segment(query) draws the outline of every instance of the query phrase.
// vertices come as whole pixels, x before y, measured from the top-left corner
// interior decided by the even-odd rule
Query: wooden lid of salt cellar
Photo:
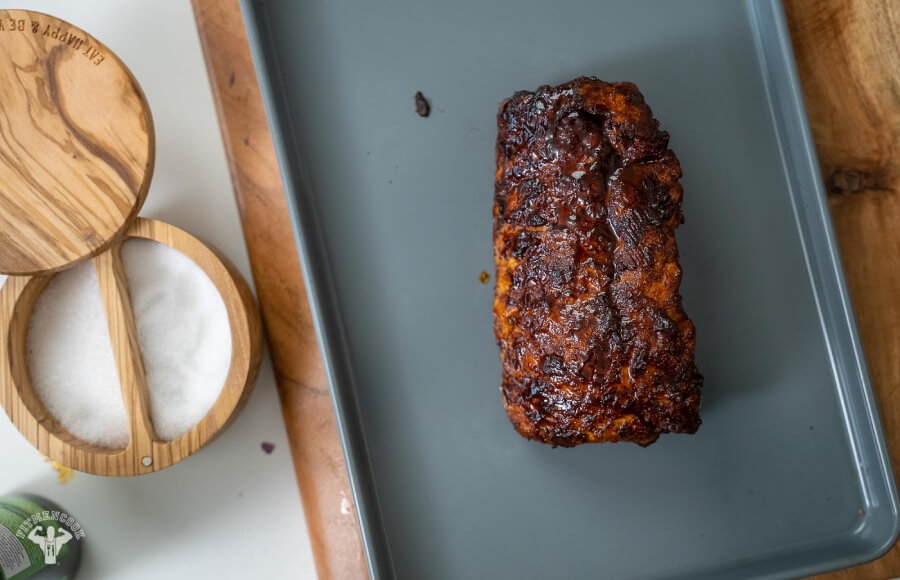
[[[103,251],[127,227],[139,210],[147,194],[154,161],[154,136],[150,110],[138,83],[124,64],[105,46],[86,32],[52,16],[21,10],[0,10],[0,274],[25,275],[56,271]]]

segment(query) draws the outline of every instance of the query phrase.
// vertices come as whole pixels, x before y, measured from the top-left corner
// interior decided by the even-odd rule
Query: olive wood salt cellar
[[[0,294],[0,404],[25,438],[49,459],[77,470],[100,475],[129,476],[155,472],[187,458],[211,440],[234,419],[250,395],[261,362],[261,324],[253,297],[244,279],[228,261],[188,233],[166,223],[136,217],[148,193],[154,165],[155,144],[151,111],[138,83],[128,69],[106,46],[75,26],[48,15],[22,10],[0,10],[0,273],[10,275]],[[224,300],[232,336],[232,358],[223,389],[208,414],[182,437],[166,442],[154,433],[144,366],[120,250],[124,241],[135,238],[155,240],[185,255],[206,273]],[[33,307],[56,273],[89,258],[96,268],[123,400],[129,421],[129,443],[125,449],[109,449],[86,443],[65,430],[44,406],[32,387],[27,361],[27,332]]]

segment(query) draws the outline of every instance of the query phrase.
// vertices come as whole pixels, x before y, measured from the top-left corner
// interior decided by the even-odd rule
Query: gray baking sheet
[[[882,554],[897,537],[898,513],[893,479],[845,287],[797,80],[782,8],[777,1],[717,1],[465,0],[437,2],[406,0],[243,0],[243,8],[279,157],[352,481],[371,573],[376,578],[710,578],[795,577],[862,562]],[[497,103],[517,90],[567,81],[582,74],[637,83],[670,139],[684,169],[684,224],[679,230],[685,308],[697,326],[697,365],[705,377],[702,426],[695,436],[663,436],[655,445],[608,444],[556,449],[520,438],[511,427],[501,405],[499,356],[492,332],[492,285],[478,283],[481,270],[493,273],[491,219]],[[430,118],[416,116],[412,96],[420,90],[432,101]]]

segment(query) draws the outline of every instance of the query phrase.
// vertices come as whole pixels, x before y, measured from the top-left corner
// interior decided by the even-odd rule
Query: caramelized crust
[[[681,274],[674,231],[682,221],[681,166],[635,84],[607,83],[591,78],[580,78],[557,87],[543,86],[535,92],[519,92],[501,104],[498,116],[497,161],[494,213],[494,238],[497,281],[494,305],[496,337],[501,350],[503,405],[520,435],[553,445],[570,446],[588,442],[632,441],[647,446],[665,432],[693,433],[698,429],[702,379],[694,364],[695,328],[682,309],[679,289]]]

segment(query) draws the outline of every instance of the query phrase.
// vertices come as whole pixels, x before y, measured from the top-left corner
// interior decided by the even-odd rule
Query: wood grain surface
[[[154,135],[149,108],[139,85],[126,67],[111,51],[85,32],[61,20],[43,14],[19,10],[0,10],[0,199],[0,272],[8,274],[33,274],[56,270],[100,252],[125,228],[141,206],[147,194],[154,163]]]
[[[261,361],[262,325],[251,290],[234,267],[190,234],[163,222],[138,218],[111,247],[94,258],[104,307],[130,429],[129,443],[125,449],[110,449],[88,444],[69,433],[46,409],[31,385],[26,356],[27,335],[30,317],[38,299],[54,275],[10,277],[0,291],[0,342],[11,355],[0,358],[0,403],[16,427],[32,445],[48,458],[70,468],[98,475],[117,476],[141,475],[161,470],[188,457],[216,437],[240,412],[252,391]],[[172,441],[165,441],[156,435],[152,427],[148,389],[121,251],[122,244],[129,239],[144,239],[156,241],[173,248],[188,257],[207,274],[224,301],[232,334],[232,360],[222,391],[206,416],[186,434]]]
[[[786,9],[809,117],[816,144],[850,292],[895,468],[900,465],[900,3],[894,0],[788,0]],[[879,580],[900,576],[900,543],[883,558],[866,565],[822,576],[830,580],[870,579]]]
[[[786,5],[796,54],[853,301],[895,464],[900,462],[900,207],[900,27],[900,4],[892,0],[787,0]],[[231,168],[256,282],[279,379],[279,386],[319,574],[322,579],[353,579],[365,577],[358,533],[353,518],[342,517],[337,507],[349,490],[308,309],[290,224],[237,1],[193,0]],[[836,580],[855,579],[879,580],[900,576],[900,550],[896,546],[887,556],[871,564],[820,577]]]

